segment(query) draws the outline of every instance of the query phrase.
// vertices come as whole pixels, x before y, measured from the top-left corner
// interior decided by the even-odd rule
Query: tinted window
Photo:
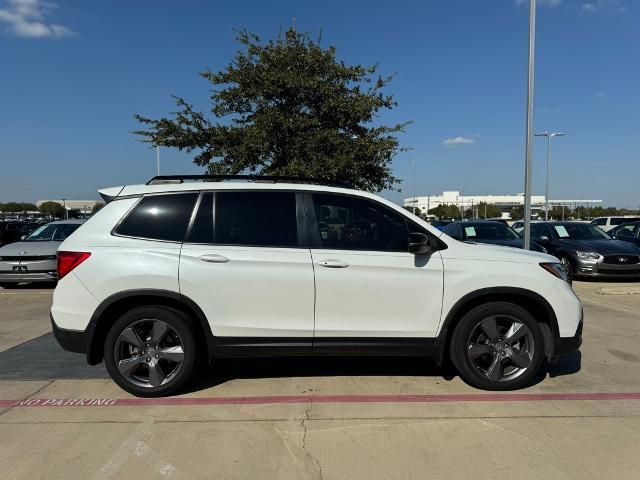
[[[600,218],[592,221],[591,224],[594,225],[599,226],[606,225],[607,221],[607,219],[605,218]]]
[[[408,226],[405,218],[382,205],[366,200],[347,196],[329,195],[313,195],[314,203],[322,247],[335,249],[391,251],[408,251]]]
[[[550,232],[547,226],[543,224],[532,224],[531,227],[531,236],[537,238],[544,236],[551,238]]]
[[[503,224],[497,223],[475,223],[468,226],[464,225],[465,234],[467,239],[472,240],[482,239],[489,240],[512,240],[520,238],[511,228]]]
[[[117,230],[117,234],[129,236],[168,241],[183,241],[198,193],[189,193],[187,194],[155,195],[144,197],[122,223]]]
[[[81,225],[78,224],[51,224],[42,226],[29,235],[24,241],[63,241]]]
[[[215,212],[214,243],[232,245],[297,247],[297,228],[295,192],[256,192],[246,191],[244,192],[216,192],[214,206]]]
[[[572,224],[567,223],[567,224],[552,225],[557,236],[561,239],[595,240],[610,239],[609,235],[600,229],[589,224],[572,223]]]

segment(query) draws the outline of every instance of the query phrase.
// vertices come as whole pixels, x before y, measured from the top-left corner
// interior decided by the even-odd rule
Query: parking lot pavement
[[[512,394],[480,392],[465,385],[450,370],[437,368],[429,360],[393,358],[253,359],[220,361],[212,371],[204,371],[188,393],[165,401],[134,399],[108,380],[103,366],[88,367],[81,356],[61,351],[50,334],[48,312],[51,290],[0,290],[0,366],[0,478],[17,478],[187,478],[325,478],[494,478],[501,475],[523,478],[597,478],[638,479],[640,461],[640,295],[597,293],[604,284],[575,282],[574,287],[585,307],[584,343],[580,353],[550,367],[546,377],[529,388]],[[25,400],[21,406],[14,406],[7,400]]]

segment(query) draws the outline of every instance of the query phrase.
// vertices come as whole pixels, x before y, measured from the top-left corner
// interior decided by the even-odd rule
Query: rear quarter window
[[[117,228],[115,232],[118,235],[157,240],[180,242],[184,240],[185,235],[198,194],[194,193],[180,194],[154,195],[143,197]]]

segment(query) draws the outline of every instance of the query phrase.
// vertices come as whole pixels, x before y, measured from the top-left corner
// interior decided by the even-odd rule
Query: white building
[[[501,209],[503,213],[503,217],[508,218],[508,214],[511,209],[516,206],[524,205],[524,193],[508,195],[465,195],[458,191],[446,191],[439,195],[419,196],[415,197],[405,198],[403,205],[406,207],[417,207],[425,216],[428,211],[441,205],[455,205],[466,210],[474,208],[480,203],[494,204]],[[549,200],[550,208],[554,206],[566,206],[574,208],[578,205],[595,205],[602,204],[602,200]],[[544,195],[532,195],[531,199],[533,211],[544,211],[545,201]]]
[[[58,199],[54,200],[38,200],[35,205],[39,208],[43,204],[49,202],[53,202],[58,204],[62,207],[64,207],[69,211],[73,210],[78,212],[83,215],[89,215],[92,213],[93,209],[96,204],[104,204],[104,202],[97,200],[83,200]]]

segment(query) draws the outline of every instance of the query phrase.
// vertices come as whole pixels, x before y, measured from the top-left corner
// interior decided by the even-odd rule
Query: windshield
[[[509,227],[503,224],[475,224],[472,226],[465,226],[463,227],[468,240],[512,240],[520,238],[518,234]]]
[[[562,225],[554,225],[553,227],[560,239],[591,240],[595,240],[612,239],[609,235],[602,230],[589,224],[566,224]]]
[[[79,227],[79,224],[51,224],[47,225],[44,225],[38,228],[22,241],[28,242],[33,241],[62,241],[65,239]]]

